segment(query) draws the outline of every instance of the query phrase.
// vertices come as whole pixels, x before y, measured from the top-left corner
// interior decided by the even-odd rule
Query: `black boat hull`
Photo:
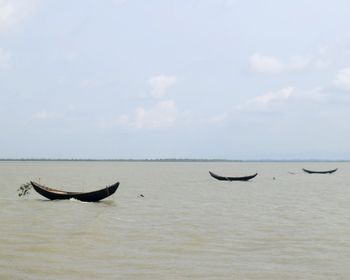
[[[32,181],[31,180],[31,184],[35,190],[37,192],[41,195],[51,200],[60,200],[75,199],[86,202],[96,202],[106,198],[110,196],[115,193],[120,183],[118,182],[112,185],[106,187],[102,189],[90,192],[68,192],[50,188],[47,187]]]
[[[337,168],[332,170],[322,171],[314,171],[306,169],[303,168],[302,170],[307,173],[310,174],[331,174],[337,171],[338,170]]]
[[[209,174],[214,178],[221,181],[247,181],[257,176],[259,174],[257,173],[256,173],[252,175],[240,177],[226,177],[218,175],[210,171],[209,170]]]

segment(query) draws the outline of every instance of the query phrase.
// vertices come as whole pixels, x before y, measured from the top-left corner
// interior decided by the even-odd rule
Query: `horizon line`
[[[0,158],[0,161],[78,161],[82,162],[87,161],[93,161],[100,162],[98,161],[115,162],[350,162],[350,159],[315,159],[311,158],[307,159],[224,159],[216,158],[212,159],[198,158],[154,158],[146,159],[148,158],[142,159],[110,159],[88,158],[70,158],[72,159],[66,158]]]

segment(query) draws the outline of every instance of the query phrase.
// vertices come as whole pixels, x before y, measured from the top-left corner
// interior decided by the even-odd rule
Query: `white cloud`
[[[294,90],[293,87],[287,87],[277,91],[272,91],[265,94],[257,97],[250,101],[251,104],[254,104],[262,108],[267,108],[267,107],[280,104],[286,101],[291,98],[292,95]]]
[[[282,71],[283,70],[283,66],[281,62],[276,58],[272,56],[270,56],[262,55],[257,53],[253,55],[252,55],[250,59],[250,66],[253,71],[264,73],[278,73]]]
[[[292,56],[289,60],[289,62],[285,67],[286,70],[302,70],[306,68],[311,63],[311,59],[306,57],[298,56],[300,55],[294,55],[296,56]]]
[[[324,88],[320,87],[316,87],[311,89],[303,90],[298,90],[293,87],[290,86],[274,91],[267,92],[267,93],[256,97],[247,101],[236,108],[239,111],[261,111],[265,112],[278,110],[282,108],[291,104],[298,105],[300,101],[304,104],[309,103],[321,102],[329,100],[330,96],[325,92]]]
[[[53,112],[49,112],[44,110],[42,111],[37,112],[33,115],[33,119],[43,121],[55,119],[59,116],[55,113]]]
[[[0,0],[0,30],[3,29],[8,28],[6,27],[10,26],[16,22],[16,8],[14,4],[10,1],[2,0]]]
[[[133,124],[136,128],[144,128],[153,129],[170,126],[174,124],[176,120],[177,116],[177,109],[175,103],[171,100],[163,101],[157,103],[155,107],[148,110],[139,107],[136,111],[136,115]]]
[[[252,55],[250,59],[250,66],[253,71],[261,73],[279,73],[287,71],[296,71],[305,69],[309,65],[310,65],[312,60],[313,59],[297,55],[290,57],[287,63],[282,62],[277,58],[273,56],[262,55],[257,53]]]
[[[2,31],[10,29],[11,27],[15,25],[29,15],[38,2],[38,0],[0,0],[0,31]]]
[[[171,87],[175,85],[177,80],[176,76],[170,75],[159,75],[151,78],[150,78],[148,82],[150,87],[150,93],[153,97],[158,98],[160,98],[164,96]]]
[[[10,66],[11,55],[10,52],[6,51],[5,50],[0,48],[0,70],[5,70],[9,68]]]
[[[175,102],[171,100],[159,101],[154,107],[148,109],[141,107],[137,108],[134,113],[130,116],[125,114],[120,116],[112,122],[105,122],[100,126],[106,127],[117,126],[121,126],[130,128],[135,129],[158,129],[168,127],[174,125],[178,117],[178,111]]]
[[[337,87],[341,89],[350,91],[350,67],[342,69],[338,72],[334,81],[334,83]]]

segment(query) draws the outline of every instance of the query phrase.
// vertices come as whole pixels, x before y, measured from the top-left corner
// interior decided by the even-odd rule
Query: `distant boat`
[[[226,177],[218,175],[210,171],[209,170],[210,175],[216,179],[218,180],[225,181],[247,181],[257,176],[259,174],[257,173],[256,173],[252,175],[240,177]]]
[[[335,172],[339,169],[337,168],[332,170],[320,171],[314,171],[306,169],[303,168],[302,170],[307,173],[312,174],[330,174]]]
[[[31,184],[35,190],[37,192],[43,196],[51,200],[60,200],[75,199],[86,202],[96,202],[108,197],[115,193],[120,183],[118,182],[112,185],[106,187],[102,189],[90,192],[68,192],[50,188],[42,185],[35,182],[31,181]]]

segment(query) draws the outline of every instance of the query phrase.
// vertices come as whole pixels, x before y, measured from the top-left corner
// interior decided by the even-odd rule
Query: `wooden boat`
[[[322,171],[314,171],[306,169],[303,168],[302,170],[307,173],[312,174],[330,174],[336,172],[338,169],[337,168],[332,170]]]
[[[42,185],[35,182],[31,181],[31,184],[35,190],[37,192],[43,196],[51,200],[58,200],[75,199],[86,202],[96,202],[108,197],[115,193],[120,183],[118,182],[112,185],[106,187],[102,189],[90,192],[68,192],[50,188]]]
[[[216,179],[218,180],[225,181],[247,181],[257,176],[258,173],[256,173],[252,175],[240,177],[228,177],[220,176],[210,171],[209,170],[210,175]]]

